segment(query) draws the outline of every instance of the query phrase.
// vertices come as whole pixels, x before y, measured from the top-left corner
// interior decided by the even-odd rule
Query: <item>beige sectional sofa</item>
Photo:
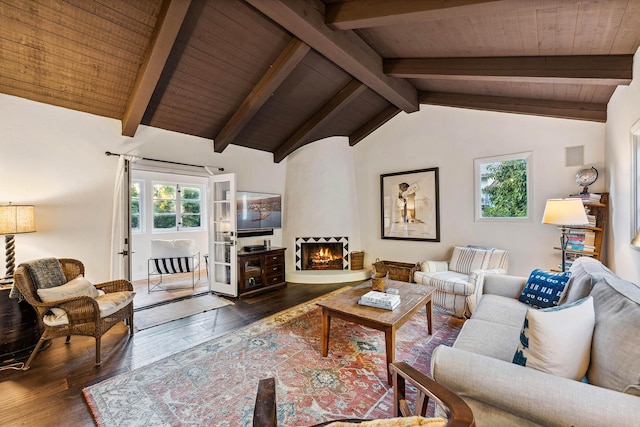
[[[485,275],[476,308],[470,319],[466,321],[453,347],[439,346],[432,355],[432,374],[435,379],[460,395],[471,407],[478,426],[625,426],[640,425],[640,287],[618,277],[598,261],[588,258],[579,258],[571,267],[572,276],[559,303],[561,307],[591,295],[595,314],[595,323],[590,347],[585,348],[590,359],[585,378],[581,381],[570,379],[511,363],[520,343],[525,316],[531,307],[517,300],[528,278],[503,275]]]

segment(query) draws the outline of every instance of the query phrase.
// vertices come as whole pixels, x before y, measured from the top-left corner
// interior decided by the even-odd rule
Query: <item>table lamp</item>
[[[547,200],[543,216],[542,223],[556,225],[561,227],[562,272],[566,271],[567,226],[588,225],[588,219],[581,199],[575,198],[569,198],[565,199],[549,199]]]
[[[15,267],[15,245],[14,236],[15,234],[35,232],[34,209],[33,205],[9,205],[0,206],[0,235],[5,235],[6,265],[6,274],[5,279],[12,279]]]

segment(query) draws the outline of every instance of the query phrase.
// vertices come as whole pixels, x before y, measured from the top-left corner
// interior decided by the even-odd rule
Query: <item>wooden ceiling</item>
[[[633,55],[640,44],[640,0],[350,0],[0,0],[0,92],[121,120],[124,135],[132,136],[141,124],[213,139],[215,151],[222,152],[230,143],[273,153],[277,163],[301,146],[328,136],[348,136],[352,146],[401,111],[416,112],[419,103],[606,122],[606,105],[616,87],[631,82]]]

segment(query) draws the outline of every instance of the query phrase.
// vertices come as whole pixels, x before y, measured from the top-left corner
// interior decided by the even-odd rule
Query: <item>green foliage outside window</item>
[[[176,215],[154,215],[154,228],[159,229],[169,229],[176,228]]]
[[[183,199],[188,199],[193,200],[191,199],[199,200],[200,198],[200,190],[199,188],[189,187],[182,187],[181,190],[181,195]]]
[[[154,224],[154,229],[170,229],[193,228],[200,228],[202,224],[201,188],[195,187],[183,187],[176,184],[172,185],[168,184],[155,184],[153,187],[154,198],[153,207],[154,216],[153,220]]]
[[[486,165],[486,177],[488,181],[488,185],[482,189],[485,202],[482,208],[482,213],[483,217],[491,217],[514,218],[525,217],[528,215],[527,208],[527,161],[524,159],[518,159],[491,163]]]
[[[153,195],[154,199],[175,199],[177,190],[176,186],[170,185],[154,185],[153,190]]]
[[[165,213],[163,214],[170,213],[176,213],[176,202],[173,200],[157,200],[155,201],[154,202],[154,213],[159,213],[157,214]]]
[[[196,228],[201,226],[201,219],[200,215],[182,215],[182,226],[185,227]]]
[[[141,182],[132,182],[130,186],[130,207],[131,229],[135,231],[141,231],[141,211],[140,207],[141,193]]]

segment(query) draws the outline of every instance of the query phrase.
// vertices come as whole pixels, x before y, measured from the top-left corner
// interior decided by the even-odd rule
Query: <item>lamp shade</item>
[[[20,234],[21,233],[35,232],[34,207],[33,205],[4,205],[0,207],[0,235]]]
[[[575,198],[569,198],[567,199],[551,199],[547,200],[543,216],[542,223],[546,224],[561,225],[588,225],[588,219],[581,199]]]
[[[636,247],[640,247],[640,231],[638,231],[638,232],[633,239],[632,238],[631,244]]]

